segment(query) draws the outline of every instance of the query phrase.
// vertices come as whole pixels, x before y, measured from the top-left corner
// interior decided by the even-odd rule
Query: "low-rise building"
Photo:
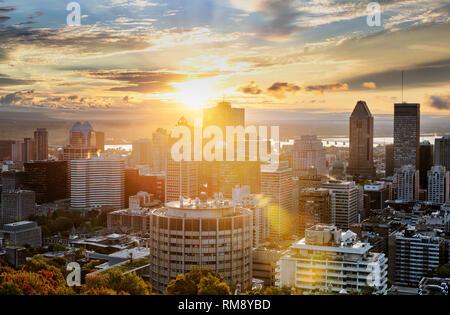
[[[290,248],[281,258],[277,264],[276,275],[276,285],[280,287],[287,286],[302,290],[307,293],[319,291],[333,293],[359,292],[363,288],[368,286],[373,287],[376,294],[385,294],[387,289],[387,259],[383,253],[370,253],[371,245],[357,240],[356,234],[350,231],[345,232],[330,225],[317,225],[306,230],[305,238],[293,244]]]

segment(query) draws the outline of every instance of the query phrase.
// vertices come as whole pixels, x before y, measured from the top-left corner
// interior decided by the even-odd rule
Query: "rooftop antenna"
[[[402,76],[402,103],[404,103],[404,72],[403,69],[401,74]]]

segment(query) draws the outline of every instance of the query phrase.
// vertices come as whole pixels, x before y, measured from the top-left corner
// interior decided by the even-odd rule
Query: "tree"
[[[205,277],[204,278],[203,276],[198,285],[198,295],[231,295],[230,289],[228,285],[223,281],[222,281],[217,277],[211,274],[210,274]]]
[[[269,286],[271,287],[267,287],[264,291],[264,295],[291,295],[291,290],[289,287],[277,288],[279,287]]]
[[[441,266],[436,270],[435,275],[440,278],[450,278],[450,262],[449,264],[445,264]]]
[[[134,272],[125,274],[115,267],[103,273],[86,275],[86,282],[81,291],[82,294],[93,294],[101,292],[106,292],[118,294],[141,295],[148,295],[152,294],[152,289],[150,284],[135,274]]]
[[[180,275],[175,279],[170,282],[167,288],[167,294],[174,295],[230,295],[231,293],[230,289],[222,276],[211,269],[207,268],[199,268],[196,266],[192,266],[190,271],[184,275]]]
[[[193,279],[186,279],[186,275],[181,274],[174,280],[173,280],[168,284],[167,289],[167,293],[170,295],[196,295],[197,293],[197,286],[194,281],[191,280]]]

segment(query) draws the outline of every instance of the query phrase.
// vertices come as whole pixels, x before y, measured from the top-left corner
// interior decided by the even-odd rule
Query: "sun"
[[[199,79],[186,82],[175,82],[171,84],[176,88],[177,91],[173,93],[174,96],[177,101],[189,107],[194,110],[196,110],[204,108],[208,101],[214,98],[215,92],[211,80],[203,79]]]

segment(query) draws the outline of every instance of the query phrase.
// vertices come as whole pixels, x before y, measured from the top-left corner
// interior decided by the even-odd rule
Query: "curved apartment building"
[[[196,200],[183,200],[168,202],[165,207],[152,210],[150,217],[150,225],[151,237],[150,241],[151,259],[151,269],[150,274],[152,286],[156,291],[164,292],[169,282],[180,274],[184,274],[190,271],[193,265],[212,269],[224,277],[228,285],[235,285],[240,284],[243,289],[251,286],[252,278],[252,211],[246,208],[239,207],[227,200],[200,201],[197,197]]]

